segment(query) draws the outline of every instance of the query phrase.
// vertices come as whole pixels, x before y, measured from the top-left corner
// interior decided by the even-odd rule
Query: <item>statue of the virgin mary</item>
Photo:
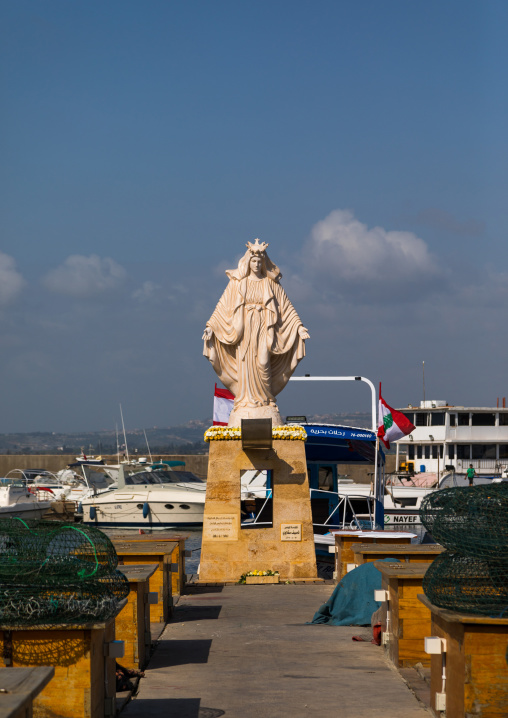
[[[204,355],[208,358],[221,381],[235,396],[234,406],[229,419],[229,426],[239,426],[242,418],[271,417],[273,426],[283,424],[274,398],[284,389],[299,362],[305,355],[305,341],[310,336],[280,284],[281,274],[278,268],[269,258],[266,252],[267,244],[256,239],[254,244],[248,243],[246,252],[239,262],[237,269],[225,271],[230,281],[206,326],[203,336],[204,344]]]

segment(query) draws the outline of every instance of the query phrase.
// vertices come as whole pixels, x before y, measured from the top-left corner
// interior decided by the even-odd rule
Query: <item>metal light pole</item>
[[[372,401],[372,430],[375,434],[377,431],[376,416],[376,391],[373,383],[367,378],[359,376],[314,376],[306,375],[302,377],[291,376],[290,381],[362,381],[369,385],[371,389]]]

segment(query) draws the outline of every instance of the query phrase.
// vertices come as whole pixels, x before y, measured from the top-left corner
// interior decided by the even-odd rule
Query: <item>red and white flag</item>
[[[381,384],[380,382],[379,391],[378,431],[377,435],[383,442],[386,448],[390,450],[390,442],[398,440],[411,433],[416,428],[407,417],[402,413],[390,407],[381,396]]]
[[[235,397],[233,394],[226,389],[218,388],[215,383],[215,385],[213,415],[213,425],[227,426],[229,420],[229,416],[232,410]]]

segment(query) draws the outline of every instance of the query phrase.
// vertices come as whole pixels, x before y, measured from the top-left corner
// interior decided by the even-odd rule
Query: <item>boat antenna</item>
[[[122,423],[123,432],[125,445],[126,451],[127,462],[131,461],[130,460],[129,457],[128,446],[126,436],[124,421],[122,409],[122,405],[120,403],[120,411]]]
[[[422,368],[423,386],[423,397],[424,407],[425,405],[425,363],[423,360],[422,364]]]
[[[144,434],[148,452],[149,454],[151,463],[153,463],[153,459],[151,453],[147,437],[145,429],[143,429]]]

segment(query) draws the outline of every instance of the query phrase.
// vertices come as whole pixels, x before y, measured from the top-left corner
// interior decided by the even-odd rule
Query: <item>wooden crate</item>
[[[53,667],[39,667],[37,668],[11,668],[7,671],[3,671],[1,675],[0,718],[33,718],[33,701],[54,676],[55,671]]]
[[[476,717],[481,718],[506,718],[508,714],[508,667],[507,663],[508,639],[508,618],[496,618],[458,613],[442,609],[434,605],[423,595],[419,595],[419,600],[431,612],[431,627],[429,635],[446,639],[446,682],[445,686],[446,702],[446,718]],[[431,658],[431,707],[435,707],[435,694],[442,691],[442,669],[443,655],[433,654]]]
[[[149,579],[158,569],[157,564],[131,564],[122,566],[120,570],[124,573],[129,583],[129,594],[127,598],[127,603],[116,618],[116,635],[119,640],[124,640],[125,650],[121,663],[125,667],[137,669],[144,668],[149,659],[151,646],[149,590]]]
[[[3,625],[0,629],[0,644],[3,648],[2,674],[16,667],[54,666],[54,677],[34,700],[34,714],[39,718],[112,718],[115,714],[116,672],[116,659],[108,655],[108,644],[115,640],[115,618],[103,622],[66,625],[24,627]],[[124,600],[119,610],[126,604]]]
[[[351,545],[351,550],[353,554],[353,563],[359,565],[387,558],[393,557],[398,559],[402,562],[413,563],[431,563],[438,555],[444,551],[443,547],[437,544],[397,544],[385,545],[361,543],[357,543]]]
[[[149,579],[150,592],[158,592],[159,602],[150,606],[150,622],[155,623],[165,623],[169,621],[173,612],[171,559],[175,546],[175,542],[168,542],[144,541],[140,542],[130,541],[118,541],[113,537],[111,538],[119,559],[119,569],[122,570],[122,565],[139,564],[157,564],[158,568]]]
[[[426,666],[430,665],[430,658],[424,651],[424,638],[429,635],[431,620],[430,611],[418,599],[418,595],[422,593],[422,581],[430,563],[390,563],[376,560],[375,565],[382,575],[382,588],[388,592],[388,602],[384,602],[383,609],[382,630],[388,641],[385,646],[388,655],[395,666],[413,666],[419,662]]]
[[[159,567],[155,564],[131,564],[121,567],[120,569],[129,582],[129,594],[127,598],[127,604],[120,612],[116,618],[116,637],[125,644],[125,651],[121,663],[127,668],[144,668],[148,662],[152,641],[150,630],[150,578]]]
[[[108,534],[113,542],[126,543],[169,543],[174,544],[171,556],[171,561],[173,568],[177,566],[176,570],[172,570],[171,581],[172,579],[172,594],[173,598],[180,596],[183,592],[186,578],[185,571],[185,538],[157,531],[151,534],[113,535]]]
[[[336,580],[340,581],[347,572],[347,565],[355,562],[352,549],[352,545],[359,542],[372,544],[392,544],[396,543],[401,544],[410,544],[412,538],[416,535],[409,533],[404,537],[403,532],[375,531],[371,532],[365,531],[340,531],[335,534],[335,572]]]

